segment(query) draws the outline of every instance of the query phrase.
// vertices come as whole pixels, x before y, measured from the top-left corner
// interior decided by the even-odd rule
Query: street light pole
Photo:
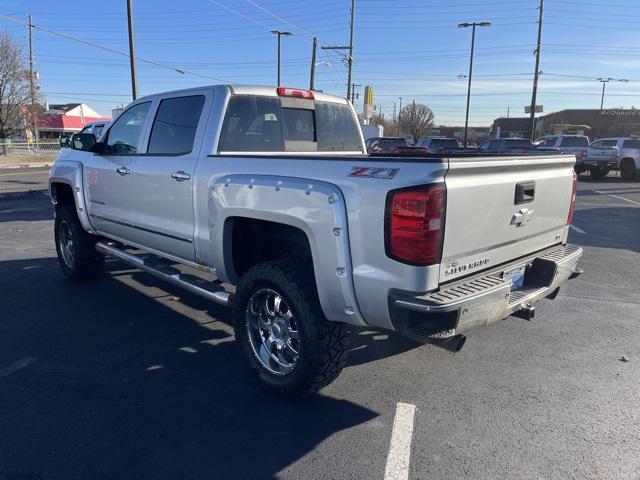
[[[458,28],[463,28],[472,27],[472,36],[470,58],[468,80],[468,87],[465,120],[464,137],[463,145],[466,149],[467,146],[468,132],[468,123],[470,104],[470,99],[472,75],[473,63],[475,40],[475,32],[477,26],[483,27],[487,27],[491,25],[490,22],[466,22],[458,24]]]
[[[281,86],[281,36],[290,36],[294,35],[290,32],[286,31],[272,30],[271,33],[277,36],[277,86]]]
[[[611,81],[614,81],[626,83],[630,81],[627,79],[619,79],[608,77],[606,78],[598,78],[597,80],[601,82],[602,84],[602,91],[600,109],[600,113],[602,113],[604,103],[605,91],[606,84]]]

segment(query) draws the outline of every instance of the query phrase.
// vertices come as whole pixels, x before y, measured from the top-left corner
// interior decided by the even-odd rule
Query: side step
[[[163,265],[159,262],[154,262],[140,258],[111,245],[101,242],[97,242],[95,247],[97,251],[102,253],[119,259],[143,271],[161,279],[221,305],[230,305],[232,301],[232,295],[224,290],[220,285],[213,282],[208,282],[200,278],[193,275],[183,274],[176,269],[169,266]]]

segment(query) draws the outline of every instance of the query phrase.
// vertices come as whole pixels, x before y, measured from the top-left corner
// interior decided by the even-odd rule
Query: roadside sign
[[[541,105],[536,105],[535,110],[536,113],[542,113],[543,111],[543,106]],[[525,111],[525,113],[531,113],[531,109],[530,105],[524,107]]]

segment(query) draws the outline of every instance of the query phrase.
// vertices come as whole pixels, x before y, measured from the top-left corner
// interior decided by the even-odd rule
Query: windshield
[[[530,140],[522,139],[506,139],[505,142],[505,148],[532,148],[533,146],[532,142]]]
[[[459,148],[459,145],[457,140],[453,139],[432,139],[430,143],[430,146],[434,148]]]
[[[401,138],[384,138],[380,139],[380,146],[385,148],[392,147],[404,147],[408,146],[408,145],[405,139]]]

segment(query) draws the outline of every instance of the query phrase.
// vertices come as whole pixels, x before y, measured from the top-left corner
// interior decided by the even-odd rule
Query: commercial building
[[[71,103],[67,104],[53,104],[39,116],[38,125],[39,138],[42,140],[60,138],[63,134],[67,135],[78,132],[87,124],[98,121],[111,120],[104,117],[86,105],[81,103]]]
[[[536,126],[535,137],[557,133],[581,133],[589,136],[591,140],[607,137],[640,135],[640,109],[606,109],[602,110],[596,109],[567,109],[541,116],[536,119]],[[530,121],[528,118],[499,118],[494,120],[491,130],[491,136],[495,138],[522,137],[528,137]]]

